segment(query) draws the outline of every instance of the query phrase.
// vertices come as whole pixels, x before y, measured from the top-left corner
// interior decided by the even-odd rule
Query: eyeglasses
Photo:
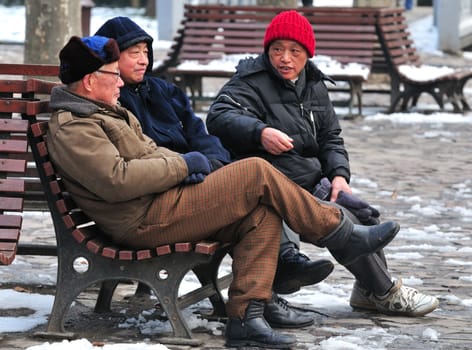
[[[116,77],[116,81],[118,81],[120,77],[120,72],[116,72],[104,70],[99,70],[101,69],[97,70],[97,72],[103,73],[106,74],[115,75]]]

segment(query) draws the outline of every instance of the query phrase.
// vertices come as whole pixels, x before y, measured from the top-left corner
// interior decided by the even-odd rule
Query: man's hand
[[[342,191],[338,195],[336,202],[338,204],[345,208],[355,215],[363,225],[376,225],[380,222],[379,218],[380,214],[378,210],[371,206],[365,201],[351,194],[348,194]]]
[[[261,143],[265,150],[270,153],[274,155],[278,155],[289,150],[293,149],[293,139],[286,134],[281,131],[274,128],[268,127],[262,130],[261,137]]]
[[[182,155],[187,165],[188,171],[189,176],[194,173],[199,173],[207,175],[211,172],[211,166],[210,162],[206,156],[199,152],[193,151],[194,152],[189,152]]]
[[[192,173],[184,179],[182,183],[187,185],[188,184],[195,184],[203,182],[205,178],[205,175],[201,173]]]
[[[334,177],[331,183],[332,187],[330,201],[335,202],[337,201],[338,196],[339,192],[343,191],[344,192],[348,194],[352,194],[352,190],[344,177],[340,176],[335,176],[337,177]]]

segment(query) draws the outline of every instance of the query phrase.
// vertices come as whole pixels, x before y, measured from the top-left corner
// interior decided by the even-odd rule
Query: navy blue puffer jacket
[[[208,134],[202,119],[195,115],[192,109],[188,98],[180,88],[162,79],[151,76],[153,57],[152,43],[153,39],[142,29],[128,17],[116,17],[104,23],[95,34],[107,37],[114,38],[122,51],[139,42],[146,42],[148,46],[149,64],[144,80],[135,86],[127,84],[121,88],[119,101],[121,105],[132,111],[139,120],[145,134],[152,138],[159,146],[163,146],[177,152],[184,153],[192,151],[198,151],[204,154],[210,159],[215,159],[225,164],[231,161],[228,151],[223,147],[219,139],[215,136]]]

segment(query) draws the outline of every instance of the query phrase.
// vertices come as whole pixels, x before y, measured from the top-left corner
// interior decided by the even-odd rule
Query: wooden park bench
[[[79,294],[95,284],[100,287],[95,306],[95,312],[110,312],[113,293],[120,282],[136,281],[142,290],[149,289],[153,291],[173,330],[172,334],[158,339],[163,343],[200,345],[201,341],[194,338],[181,310],[206,298],[212,303],[214,317],[225,317],[224,299],[220,291],[228,286],[232,278],[231,274],[219,277],[219,266],[231,247],[215,242],[184,242],[147,249],[135,250],[113,244],[97,226],[74,202],[63,186],[60,175],[55,170],[49,158],[45,138],[50,113],[48,103],[50,90],[57,83],[26,78],[16,79],[0,79],[3,94],[0,98],[0,131],[8,130],[21,140],[21,144],[5,139],[11,145],[3,147],[7,142],[0,144],[0,151],[10,149],[17,155],[14,163],[8,160],[8,168],[0,159],[0,171],[7,176],[0,185],[2,196],[5,182],[11,185],[10,174],[26,172],[28,181],[24,181],[24,189],[18,184],[17,198],[10,204],[6,197],[0,197],[0,205],[10,211],[47,210],[51,213],[57,246],[30,244],[22,247],[20,229],[21,215],[15,216],[11,230],[0,229],[2,248],[0,255],[1,263],[11,263],[15,257],[15,246],[9,243],[17,244],[16,254],[58,256],[58,271],[55,298],[46,331],[38,334],[42,336],[72,338],[76,335],[65,330],[64,322],[70,307]],[[33,65],[0,65],[0,75],[31,74],[39,75],[53,71],[57,76],[57,67]],[[179,287],[186,274],[190,271],[194,272],[200,283],[200,288],[179,296]],[[9,221],[2,214],[0,223],[7,225]],[[31,163],[26,171],[26,163]]]
[[[185,5],[182,27],[179,29],[167,58],[161,65],[154,70],[154,74],[170,79],[190,94],[194,108],[197,100],[203,98],[202,79],[212,77],[229,78],[234,74],[236,62],[228,68],[210,66],[213,61],[231,58],[233,56],[256,55],[263,52],[263,40],[266,27],[275,15],[287,8],[257,6]],[[355,64],[362,64],[366,73],[353,73],[348,69],[328,74],[334,81],[347,83],[349,87],[329,86],[330,90],[348,92],[349,98],[343,103],[349,106],[350,115],[356,98],[360,115],[362,112],[362,85],[367,79],[372,62],[374,45],[378,42],[375,30],[376,8],[332,8],[326,7],[296,9],[313,24],[316,40],[315,59],[320,56],[327,56],[342,65]]]
[[[416,106],[421,94],[426,93],[432,96],[442,111],[446,103],[451,103],[455,112],[461,112],[471,110],[464,95],[464,86],[472,75],[472,69],[442,69],[437,76],[431,76],[427,79],[420,79],[407,71],[413,71],[417,68],[422,67],[420,56],[416,50],[410,35],[404,14],[404,8],[380,9],[376,23],[376,28],[381,46],[374,58],[373,72],[385,72],[391,76],[391,98],[389,112],[393,112],[397,110],[406,111],[410,108]]]
[[[327,56],[345,65],[356,63],[363,64],[369,73],[386,74],[389,78],[389,85],[386,89],[372,88],[364,88],[369,77],[368,75],[353,73],[347,68],[344,73],[331,73],[320,64],[321,69],[327,72],[334,81],[348,83],[348,88],[327,85],[330,91],[337,92],[348,92],[349,98],[344,102],[348,105],[350,115],[356,98],[360,114],[362,114],[362,94],[367,93],[377,93],[390,94],[389,112],[395,111],[399,107],[403,112],[416,105],[421,94],[428,93],[434,98],[440,109],[444,109],[445,104],[450,102],[455,111],[463,111],[471,109],[464,96],[464,87],[471,75],[470,70],[453,70],[449,73],[425,81],[412,77],[402,70],[405,66],[418,67],[421,63],[410,37],[403,8],[376,8],[364,7],[354,8],[332,7],[304,7],[296,9],[312,23],[316,39],[315,64],[318,56]],[[154,70],[154,74],[174,81],[190,95],[195,109],[196,100],[203,99],[203,78],[229,78],[234,74],[236,61],[230,68],[216,67],[214,63],[234,56],[256,55],[262,53],[262,46],[265,29],[272,18],[279,12],[288,9],[256,6],[194,5],[186,5],[181,27],[178,31],[166,60]]]

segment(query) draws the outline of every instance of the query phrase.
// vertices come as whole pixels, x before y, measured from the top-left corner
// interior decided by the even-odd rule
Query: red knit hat
[[[315,38],[313,29],[309,21],[295,10],[290,10],[282,12],[275,16],[267,27],[264,39],[264,48],[266,52],[270,44],[275,40],[293,40],[305,47],[309,57],[313,57],[315,52]]]

